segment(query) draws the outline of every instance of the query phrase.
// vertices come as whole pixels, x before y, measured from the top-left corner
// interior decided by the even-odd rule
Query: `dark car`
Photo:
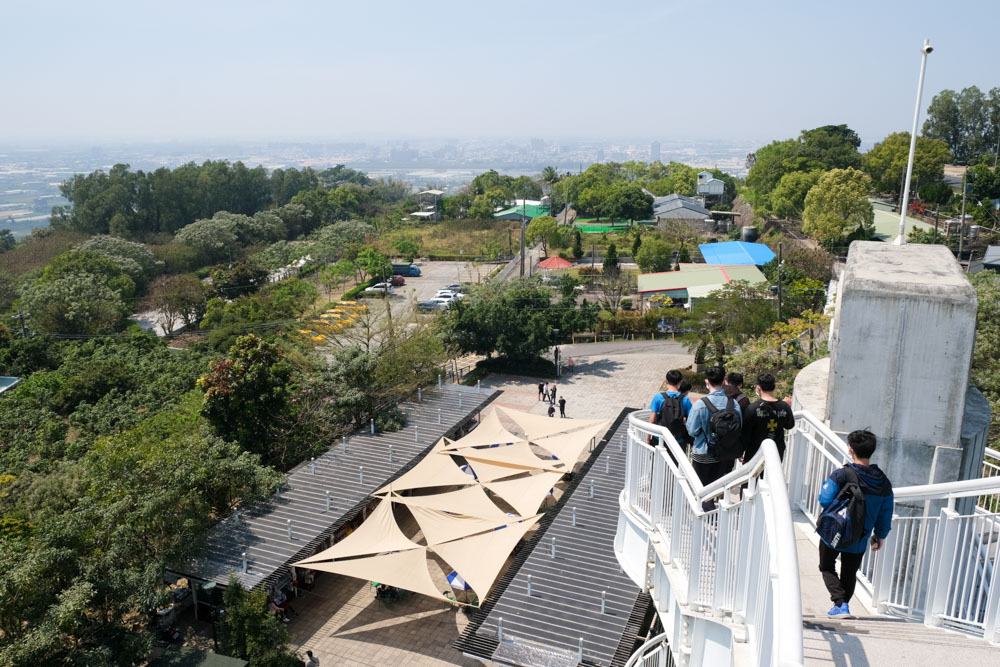
[[[401,276],[397,275],[393,275],[389,281],[392,286],[396,287],[405,285],[405,279]]]

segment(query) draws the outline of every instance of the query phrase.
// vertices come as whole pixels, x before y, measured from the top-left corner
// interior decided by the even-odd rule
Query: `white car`
[[[427,310],[442,310],[447,308],[455,300],[437,297],[422,303]]]
[[[380,282],[368,287],[363,291],[367,293],[372,293],[393,294],[394,290],[393,286],[387,282]]]
[[[451,300],[460,299],[464,299],[464,294],[450,290],[443,289],[436,292],[435,298],[443,298]]]

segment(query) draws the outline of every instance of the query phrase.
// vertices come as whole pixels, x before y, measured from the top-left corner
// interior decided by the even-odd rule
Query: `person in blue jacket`
[[[855,430],[848,435],[849,450],[854,462],[849,464],[856,474],[866,502],[866,516],[864,530],[861,539],[841,549],[835,549],[821,539],[819,550],[819,568],[834,605],[828,613],[829,617],[852,618],[848,603],[853,596],[856,585],[857,573],[870,540],[873,552],[879,550],[890,531],[894,503],[892,485],[886,475],[876,465],[870,464],[870,459],[876,448],[876,436],[868,430]],[[846,468],[838,468],[823,482],[818,501],[825,508],[834,501],[847,480]],[[836,571],[836,562],[838,555],[842,563],[839,576]]]

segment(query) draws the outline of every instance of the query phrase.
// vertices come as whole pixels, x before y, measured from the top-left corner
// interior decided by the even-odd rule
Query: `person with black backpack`
[[[667,390],[656,394],[650,404],[651,416],[650,423],[659,425],[668,429],[683,449],[689,440],[685,425],[685,421],[692,407],[690,399],[682,394],[679,387],[683,379],[682,374],[675,368],[666,373]],[[646,441],[656,447],[659,443],[659,438],[650,436]]]
[[[694,441],[692,449],[692,464],[702,484],[707,485],[731,471],[735,461],[743,452],[742,427],[742,416],[738,404],[724,393],[725,370],[715,365],[705,371],[706,384],[709,394],[693,405],[687,420],[686,429]],[[706,512],[715,504],[707,503]]]
[[[741,461],[749,461],[757,452],[765,438],[775,441],[779,455],[782,459],[785,451],[785,430],[794,428],[795,422],[789,399],[779,400],[774,394],[776,383],[775,377],[769,373],[764,373],[758,376],[755,387],[759,400],[752,403],[744,410],[743,432],[745,449]]]
[[[870,459],[876,448],[876,436],[868,430],[855,430],[848,435],[849,450],[854,462],[836,470],[823,483],[818,500],[824,510],[818,520],[816,529],[821,539],[819,547],[819,568],[834,605],[827,614],[832,618],[852,618],[849,603],[854,593],[858,570],[870,541],[872,551],[879,551],[890,531],[894,500],[891,482],[877,465],[870,464]],[[840,574],[836,572],[836,561],[839,555],[841,561]]]

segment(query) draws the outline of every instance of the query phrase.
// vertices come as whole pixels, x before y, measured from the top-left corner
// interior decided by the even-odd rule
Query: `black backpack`
[[[661,392],[663,399],[656,423],[668,429],[679,444],[687,440],[687,431],[684,423],[683,406],[683,400],[681,396],[673,397],[666,392]]]
[[[842,550],[856,543],[863,537],[867,511],[867,504],[855,470],[849,465],[844,465],[846,480],[835,499],[824,509],[817,522],[816,531],[829,546],[835,549]]]
[[[739,457],[744,451],[742,436],[742,422],[740,413],[733,398],[727,398],[727,403],[725,408],[718,410],[706,395],[702,400],[710,412],[709,423],[708,453],[720,460],[731,460]]]

